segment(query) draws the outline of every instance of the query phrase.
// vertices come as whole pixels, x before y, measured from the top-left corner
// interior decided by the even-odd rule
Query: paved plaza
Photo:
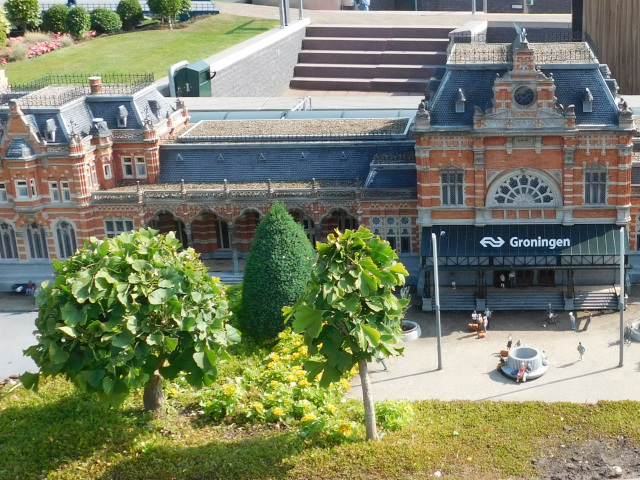
[[[552,402],[565,401],[580,403],[591,403],[600,400],[640,400],[640,342],[624,346],[624,365],[619,367],[620,357],[619,334],[620,312],[594,314],[590,323],[587,312],[578,311],[577,331],[571,331],[568,312],[558,312],[557,324],[543,327],[545,312],[494,312],[486,338],[478,339],[476,334],[468,331],[471,313],[445,312],[441,314],[442,336],[442,370],[438,370],[438,363],[435,314],[414,310],[406,318],[420,324],[422,331],[421,338],[405,344],[404,356],[391,359],[389,371],[385,371],[380,363],[370,364],[371,381],[375,400],[392,399],[490,400],[519,401],[535,400]],[[515,344],[519,338],[522,343],[545,351],[549,361],[549,370],[540,378],[519,385],[498,371],[499,351],[505,348],[510,333]],[[625,313],[625,324],[640,317],[640,298],[632,299]],[[361,399],[359,378],[355,377],[351,395]],[[585,360],[580,361],[577,349],[579,341],[586,347]]]
[[[595,316],[588,323],[588,312],[578,312],[578,331],[571,331],[568,312],[558,312],[558,324],[542,328],[545,312],[494,312],[487,336],[481,340],[467,329],[471,313],[443,312],[441,316],[442,332],[442,370],[438,370],[435,314],[422,312],[415,308],[406,317],[420,324],[422,329],[421,338],[405,344],[404,356],[391,359],[389,371],[385,371],[380,363],[370,364],[371,379],[375,400],[392,399],[492,400],[519,401],[537,400],[550,402],[565,401],[580,403],[624,399],[640,400],[640,343],[633,343],[624,347],[624,366],[619,368],[619,311]],[[22,355],[22,350],[35,343],[33,334],[36,312],[5,312],[0,315],[0,379],[35,368],[35,363]],[[499,349],[505,348],[510,333],[515,341],[544,350],[549,358],[550,366],[548,372],[538,379],[518,385],[497,370]],[[33,300],[3,295],[0,310],[13,306],[26,309]],[[625,324],[640,317],[640,298],[632,299],[625,315]],[[351,395],[360,399],[359,377],[355,376]],[[577,347],[579,340],[587,349],[583,361],[579,360]]]

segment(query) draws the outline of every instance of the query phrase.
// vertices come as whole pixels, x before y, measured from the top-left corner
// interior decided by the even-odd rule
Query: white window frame
[[[146,161],[145,157],[135,157],[135,172],[136,178],[146,178],[147,176],[147,172]]]
[[[608,176],[607,171],[603,169],[590,169],[585,171],[584,188],[584,202],[588,205],[607,205]],[[602,178],[603,175],[604,181]]]
[[[130,179],[136,178],[135,177],[135,173],[134,162],[132,157],[123,157],[121,158],[122,162],[122,168],[123,178]],[[127,173],[129,169],[130,173]]]
[[[30,192],[32,197],[37,197],[37,188],[35,179],[31,178],[29,181],[30,185]]]
[[[71,195],[70,182],[68,181],[61,181],[60,183],[61,197],[63,202],[71,202]]]
[[[464,171],[455,169],[441,171],[442,205],[451,206],[464,206],[464,188],[465,184],[464,177]]]
[[[56,181],[50,181],[49,184],[50,200],[51,202],[55,202],[57,203],[61,201],[60,198],[60,192],[58,186],[58,182]]]
[[[5,183],[0,183],[0,203],[8,203],[8,194]]]
[[[126,218],[115,217],[105,220],[104,224],[105,228],[105,236],[111,238],[125,232],[129,232],[135,229],[133,220]]]
[[[112,178],[111,169],[111,165],[109,164],[103,164],[103,170],[104,178],[106,179],[110,179]]]
[[[29,249],[29,256],[33,259],[45,259],[49,258],[46,236],[46,234],[42,225],[34,222],[29,224],[27,227],[27,241]]]
[[[370,218],[370,230],[373,234],[378,236],[382,239],[388,241],[393,249],[399,254],[408,254],[412,253],[412,218],[407,215],[388,215],[384,216],[376,216]]]
[[[16,197],[20,199],[27,198],[29,198],[29,186],[27,181],[25,180],[17,180],[15,181],[16,193]]]

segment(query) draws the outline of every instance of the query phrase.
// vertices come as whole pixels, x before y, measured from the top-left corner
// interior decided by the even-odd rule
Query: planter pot
[[[631,324],[631,328],[630,335],[633,340],[636,341],[640,342],[640,320],[636,320]]]
[[[419,338],[421,335],[421,329],[419,325],[415,322],[407,320],[402,320],[402,328],[404,335],[403,341],[406,342],[412,341]]]
[[[478,329],[478,324],[476,323],[468,323],[469,331],[474,332],[476,332]]]

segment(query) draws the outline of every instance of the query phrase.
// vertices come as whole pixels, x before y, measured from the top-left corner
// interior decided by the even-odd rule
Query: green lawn
[[[93,39],[34,58],[5,65],[6,72],[10,83],[18,83],[31,81],[48,74],[77,73],[154,73],[156,80],[166,76],[170,65],[183,60],[192,62],[206,58],[277,26],[278,22],[274,20],[257,19],[220,14],[214,16],[202,17],[191,22],[184,28],[139,31]]]
[[[454,402],[424,401],[415,403],[416,416],[412,424],[399,431],[387,434],[378,444],[363,441],[342,445],[322,445],[301,438],[293,429],[259,426],[216,425],[202,416],[193,391],[182,390],[169,395],[170,414],[162,420],[155,420],[140,410],[141,398],[133,396],[123,408],[111,408],[75,391],[68,382],[58,379],[44,382],[38,395],[18,387],[8,394],[10,387],[0,388],[0,479],[155,479],[274,479],[423,480],[440,469],[446,478],[483,480],[533,478],[532,458],[557,454],[567,446],[595,438],[615,439],[622,434],[631,445],[640,441],[639,402],[603,402],[593,405],[532,402]],[[348,401],[343,410],[353,403]]]

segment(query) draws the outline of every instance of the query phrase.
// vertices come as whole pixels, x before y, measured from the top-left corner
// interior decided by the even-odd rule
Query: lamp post
[[[619,304],[620,314],[620,352],[619,367],[623,367],[624,357],[624,326],[625,288],[625,284],[624,247],[624,226],[620,230],[620,257],[619,261],[620,267],[620,300]]]
[[[438,271],[437,237],[435,233],[432,233],[433,262],[434,268],[434,279],[435,293],[436,325],[437,343],[438,365],[438,370],[442,370],[442,360],[441,337],[441,329],[440,306],[439,292]]]

